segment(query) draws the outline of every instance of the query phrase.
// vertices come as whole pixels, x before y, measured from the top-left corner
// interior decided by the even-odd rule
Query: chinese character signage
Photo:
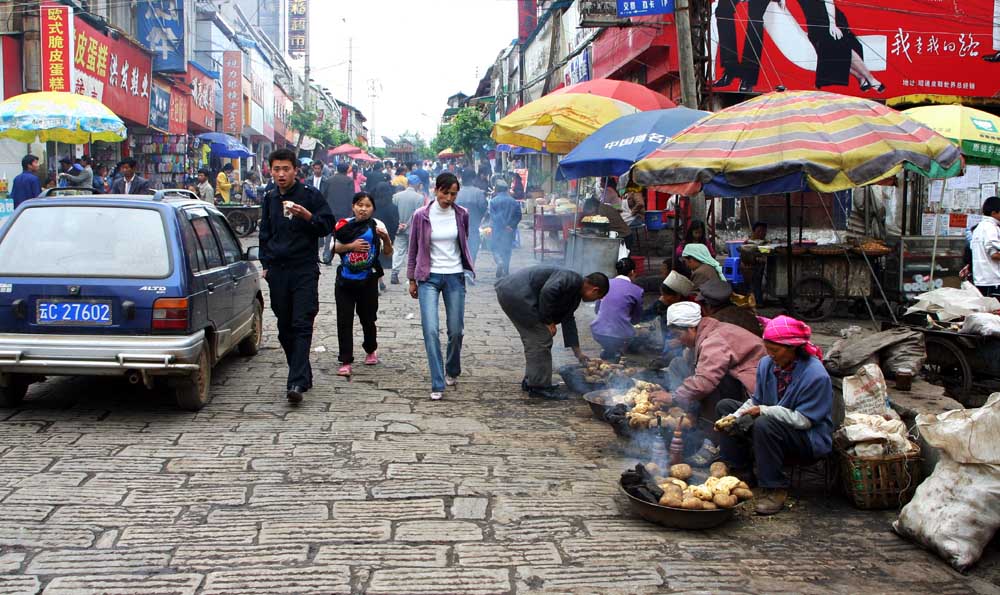
[[[190,97],[178,87],[171,87],[170,92],[169,115],[169,134],[187,134],[188,130],[188,114]]]
[[[242,78],[242,65],[243,55],[241,51],[224,51],[223,59],[223,132],[237,137],[241,136],[243,128]]]
[[[617,15],[624,18],[660,14],[670,14],[674,13],[674,0],[617,0]]]
[[[286,140],[290,138],[289,119],[292,108],[292,101],[279,86],[273,84],[274,108],[274,126],[275,136]]]
[[[307,51],[308,35],[307,37],[308,9],[308,0],[289,0],[288,33],[288,50],[289,54],[296,57],[303,54]]]
[[[146,125],[149,120],[149,110],[152,80],[152,60],[144,50],[123,38],[114,39],[105,35],[80,19],[75,19],[73,64],[74,68],[72,92],[91,96],[100,101],[119,116],[141,125]]]
[[[139,39],[153,53],[153,71],[181,73],[185,72],[184,29],[183,0],[148,0],[139,4],[137,8],[137,26]]]
[[[169,132],[170,108],[171,96],[170,89],[159,84],[153,84],[151,90],[149,112],[149,127],[164,132]]]
[[[188,110],[190,124],[195,128],[208,131],[215,131],[215,114],[216,78],[192,63],[189,63],[187,81],[191,89]]]
[[[69,92],[72,88],[73,24],[72,8],[65,6],[44,5],[40,6],[42,91]]]
[[[993,25],[1000,21],[1000,3],[986,0],[966,0],[962,2],[927,2],[920,0],[891,0],[887,3],[850,3],[837,0],[799,0],[795,2],[742,3],[737,0],[720,0],[714,14],[712,45],[717,79],[726,84],[715,86],[716,91],[768,92],[780,85],[790,89],[815,89],[880,99],[916,94],[937,94],[992,98],[1000,89],[1000,28]]]

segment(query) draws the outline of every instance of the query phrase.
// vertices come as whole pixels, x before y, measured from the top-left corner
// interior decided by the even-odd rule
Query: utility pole
[[[675,19],[678,42],[678,52],[682,102],[684,106],[693,109],[698,109],[698,89],[696,81],[694,52],[693,47],[690,14],[690,0],[675,0]]]
[[[353,106],[353,38],[349,37],[348,60],[348,74],[347,97],[347,103]]]
[[[369,91],[369,96],[371,100],[371,105],[369,132],[372,141],[376,138],[374,125],[375,119],[375,112],[376,100],[378,96],[378,90],[375,86],[382,87],[377,79],[368,79]],[[369,145],[373,144],[369,141]]]
[[[305,87],[303,95],[304,109],[309,112],[310,107],[310,93],[311,89],[310,66],[310,31],[309,18],[306,19],[306,40],[304,56],[304,65]],[[308,6],[308,0],[306,0],[307,4],[306,15],[311,18],[311,15]]]

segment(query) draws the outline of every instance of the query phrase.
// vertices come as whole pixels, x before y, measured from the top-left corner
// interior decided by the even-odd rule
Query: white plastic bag
[[[942,456],[930,477],[918,487],[912,501],[901,510],[899,517],[893,524],[893,529],[902,536],[910,538],[937,553],[959,571],[963,571],[975,563],[1000,526],[1000,393],[993,393],[982,408],[967,410],[953,410],[934,416],[918,415],[917,422],[920,432],[929,445],[942,449]]]
[[[992,312],[1000,310],[1000,302],[995,298],[983,296],[976,287],[967,282],[963,282],[961,289],[951,288],[941,288],[917,295],[917,303],[906,311],[907,315],[916,312],[924,312],[935,314],[940,321],[947,322],[970,315],[977,312]]]
[[[876,364],[866,364],[859,369],[855,375],[843,378],[843,393],[846,413],[861,413],[871,415],[883,415],[889,409],[887,387],[880,367]]]
[[[990,313],[974,313],[966,317],[959,333],[992,337],[1000,337],[1000,316]]]

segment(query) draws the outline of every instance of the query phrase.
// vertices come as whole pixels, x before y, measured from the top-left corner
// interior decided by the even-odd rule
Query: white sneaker
[[[431,392],[430,395],[430,399],[434,401],[437,401],[442,399],[443,397],[443,393],[441,392]]]
[[[456,386],[457,384],[457,378],[446,376],[446,386]]]

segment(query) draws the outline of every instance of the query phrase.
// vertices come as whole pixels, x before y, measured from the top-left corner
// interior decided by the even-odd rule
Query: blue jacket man
[[[489,203],[489,209],[492,232],[491,246],[497,268],[497,279],[502,278],[509,274],[510,260],[517,227],[521,219],[521,205],[508,192],[508,184],[503,180],[497,180],[495,184],[496,194]]]
[[[15,177],[12,184],[9,196],[13,201],[15,209],[26,200],[38,197],[41,193],[41,182],[36,173],[39,168],[39,158],[33,155],[29,154],[22,159],[22,173]]]

